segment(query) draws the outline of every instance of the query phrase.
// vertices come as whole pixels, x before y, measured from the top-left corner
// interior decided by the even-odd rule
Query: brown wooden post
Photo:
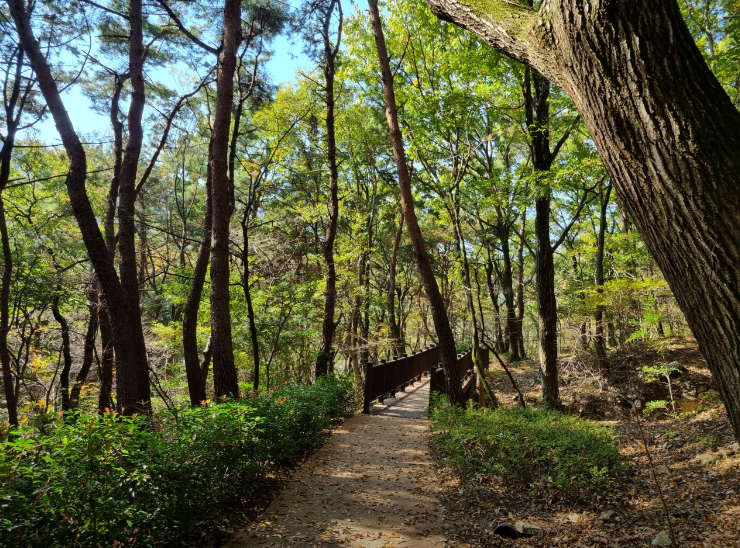
[[[390,397],[395,397],[396,393],[396,388],[398,384],[398,356],[394,354],[392,359],[390,368],[389,372],[392,386],[390,392]]]
[[[368,362],[365,366],[365,380],[364,393],[363,414],[370,414],[371,399],[371,395],[373,368],[373,364]]]
[[[386,367],[382,367],[381,369],[383,377],[381,382],[382,392],[378,399],[379,403],[383,403],[385,398],[386,390],[385,392],[386,384]],[[387,363],[387,360],[384,358],[380,359],[380,364],[383,365]]]
[[[400,391],[405,392],[408,385],[408,378],[407,371],[409,362],[407,353],[403,353],[401,356],[400,372],[402,381],[400,384]]]

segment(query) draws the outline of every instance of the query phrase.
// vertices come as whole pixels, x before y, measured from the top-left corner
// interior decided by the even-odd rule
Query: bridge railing
[[[378,400],[381,404],[386,397],[395,397],[397,391],[402,392],[416,381],[420,381],[422,376],[431,371],[430,394],[434,391],[446,393],[444,371],[438,366],[440,362],[440,352],[439,347],[435,346],[410,354],[405,354],[390,361],[383,359],[377,364],[367,364],[365,371],[365,379],[363,413],[369,413],[372,402]],[[472,351],[458,354],[456,368],[458,379],[463,385],[463,391],[467,400],[475,384],[475,376],[473,372]],[[489,361],[488,350],[480,349],[479,358],[484,369],[488,369]]]
[[[457,381],[461,383],[464,401],[469,399],[476,385],[476,374],[474,370],[472,355],[472,349],[458,355],[455,370]],[[442,394],[446,394],[446,376],[444,370],[440,367],[433,367],[430,372],[430,403],[433,392],[438,392]],[[490,357],[487,349],[479,349],[478,358],[482,369],[487,370],[490,365]]]
[[[381,359],[379,364],[367,364],[366,371],[363,413],[369,413],[371,404],[375,399],[382,403],[384,397],[395,397],[396,391],[405,391],[406,387],[421,379],[428,371],[439,363],[439,347],[434,346],[411,354],[404,354],[389,361]]]

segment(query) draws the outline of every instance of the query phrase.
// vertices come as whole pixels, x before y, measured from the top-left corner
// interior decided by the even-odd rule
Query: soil
[[[673,340],[657,351],[646,348],[633,348],[610,355],[609,374],[604,374],[588,353],[561,360],[561,395],[568,411],[594,420],[614,430],[618,436],[622,454],[631,463],[631,475],[611,492],[568,500],[553,492],[533,491],[526,486],[506,484],[495,478],[471,478],[463,484],[446,471],[446,487],[441,495],[454,529],[449,529],[452,546],[476,548],[505,546],[634,547],[648,546],[661,531],[670,533],[666,516],[667,509],[678,547],[721,548],[740,546],[740,448],[735,444],[729,422],[713,386],[709,372],[693,341]],[[671,381],[671,389],[677,402],[676,413],[670,405],[647,416],[642,412],[651,400],[671,400],[667,381],[644,383],[637,374],[640,367],[675,362],[685,367],[687,372]],[[532,361],[515,364],[511,370],[529,404],[536,405],[540,399],[537,367]],[[541,527],[542,534],[530,538],[506,539],[492,533],[499,522],[513,525],[517,520]],[[515,393],[503,372],[492,370],[490,376],[496,391],[508,405],[516,405]],[[644,436],[650,456],[645,452]]]

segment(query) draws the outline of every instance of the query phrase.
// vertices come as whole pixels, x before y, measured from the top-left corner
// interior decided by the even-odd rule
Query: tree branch
[[[541,21],[538,12],[527,6],[510,0],[426,0],[432,12],[441,19],[454,23],[471,32],[502,53],[532,67],[554,82],[553,71],[541,43],[533,29]],[[541,27],[540,32],[546,32],[547,28]]]

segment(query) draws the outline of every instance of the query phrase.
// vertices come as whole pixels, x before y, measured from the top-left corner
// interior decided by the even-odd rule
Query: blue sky
[[[78,86],[73,86],[63,94],[65,104],[76,130],[84,140],[96,138],[96,131],[98,136],[110,134],[110,122],[107,116],[101,115],[93,109],[90,101],[81,91]],[[296,71],[310,68],[309,60],[301,53],[301,43],[292,44],[289,35],[280,35],[272,45],[273,55],[266,67],[272,83],[278,85],[294,80]],[[39,138],[45,143],[55,143],[60,141],[51,116],[35,126]]]

